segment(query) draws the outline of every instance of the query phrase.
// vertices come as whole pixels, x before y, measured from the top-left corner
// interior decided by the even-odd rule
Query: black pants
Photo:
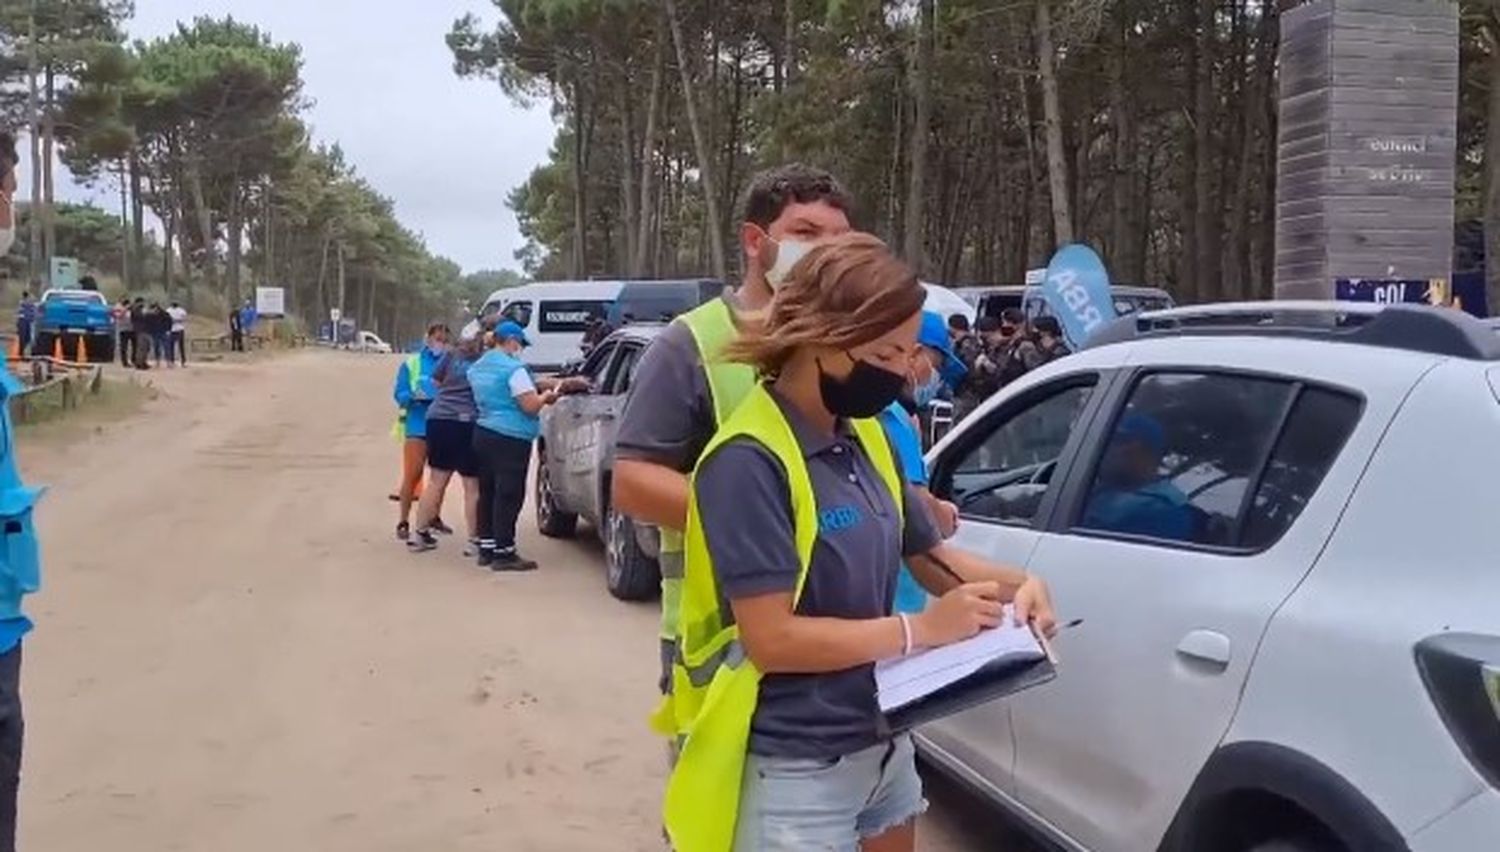
[[[232,351],[237,352],[245,352],[244,336],[243,331],[236,329],[231,329],[231,343]]]
[[[0,656],[0,852],[15,852],[17,813],[17,801],[24,735],[24,723],[20,691],[20,677],[22,654],[21,645]]]
[[[525,500],[527,479],[533,443],[506,436],[478,426],[474,430],[474,446],[480,468],[480,487],[478,513],[479,535],[482,547],[489,547],[493,541],[493,549],[502,554],[514,551],[517,521]]]
[[[186,342],[185,331],[172,331],[170,337],[169,361],[174,360],[179,360],[181,365],[187,366],[187,346]]]
[[[122,366],[129,367],[133,365],[134,361],[134,349],[136,341],[136,336],[133,331],[123,330],[118,333],[118,346],[121,364]]]

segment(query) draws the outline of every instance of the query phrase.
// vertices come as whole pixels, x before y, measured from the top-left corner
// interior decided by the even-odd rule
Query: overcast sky
[[[353,166],[379,191],[394,200],[400,221],[425,237],[430,250],[458,261],[466,271],[519,266],[512,255],[523,243],[504,198],[545,159],[555,131],[546,102],[519,109],[492,82],[457,79],[444,38],[455,19],[472,10],[488,23],[499,16],[490,0],[402,0],[393,3],[364,0],[136,0],[136,17],[127,24],[132,39],[148,39],[171,33],[177,21],[200,15],[233,17],[266,28],[277,42],[299,42],[303,51],[305,95],[314,102],[306,116],[318,141],[339,142]],[[58,195],[67,201],[91,200],[107,209],[118,209],[118,189],[105,183],[94,189],[75,186],[61,168]],[[23,153],[18,196],[29,197],[28,159]]]

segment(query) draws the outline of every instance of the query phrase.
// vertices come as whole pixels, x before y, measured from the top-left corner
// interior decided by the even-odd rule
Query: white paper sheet
[[[983,631],[969,640],[944,647],[926,650],[905,658],[880,662],[876,665],[875,672],[879,706],[883,712],[890,712],[927,696],[972,674],[993,661],[1002,660],[1019,664],[1044,658],[1045,654],[1032,631],[1026,626],[1015,626],[1008,606],[1003,625],[999,628]]]

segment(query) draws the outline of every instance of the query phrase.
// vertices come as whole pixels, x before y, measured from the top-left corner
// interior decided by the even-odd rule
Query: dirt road
[[[545,567],[531,576],[490,576],[457,557],[456,545],[416,558],[392,541],[393,509],[384,499],[396,478],[397,449],[387,438],[392,360],[312,351],[254,364],[205,366],[150,375],[164,393],[141,416],[67,449],[45,447],[22,455],[27,477],[53,486],[40,513],[46,589],[29,604],[38,626],[24,647],[28,738],[22,801],[22,840],[27,849],[215,852],[457,850],[659,850],[658,795],[664,770],[662,748],[644,727],[655,680],[654,610],[615,603],[603,590],[597,543],[541,540],[526,519],[522,547]],[[957,835],[951,807],[929,821],[924,849],[996,848],[992,836]]]

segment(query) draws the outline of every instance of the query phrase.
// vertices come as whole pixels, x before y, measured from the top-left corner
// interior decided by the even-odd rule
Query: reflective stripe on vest
[[[674,848],[679,852],[731,852],[751,724],[758,700],[761,674],[745,655],[736,625],[726,623],[695,497],[690,494],[680,621],[682,633],[673,674],[673,692],[653,722],[662,734],[683,737],[681,753],[668,782],[663,817]],[[700,461],[729,440],[751,436],[779,461],[787,477],[800,568],[793,596],[794,608],[803,593],[819,531],[817,502],[803,452],[779,406],[764,388],[756,387],[705,449]],[[903,484],[891,447],[880,424],[874,419],[850,421],[851,428],[904,519]]]

